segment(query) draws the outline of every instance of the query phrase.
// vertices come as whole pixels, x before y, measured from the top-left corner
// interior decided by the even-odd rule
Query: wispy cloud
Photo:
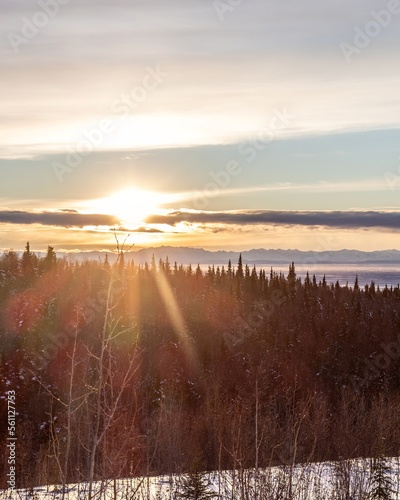
[[[216,197],[222,197],[236,195],[247,195],[260,193],[277,192],[281,191],[284,192],[298,191],[305,192],[329,193],[342,192],[365,192],[382,191],[387,190],[387,182],[383,179],[367,179],[359,181],[337,182],[322,181],[313,183],[298,183],[284,182],[261,186],[252,186],[235,188],[217,189],[207,195],[211,198]],[[182,192],[171,195],[171,199],[175,201],[185,201],[193,199],[194,192]]]
[[[183,6],[181,1],[121,2],[83,0],[78,3],[72,1],[15,55],[6,33],[21,33],[25,18],[31,21],[38,7],[36,2],[22,0],[18,2],[4,2],[0,24],[0,54],[2,58],[2,75],[0,91],[4,98],[3,113],[7,120],[0,122],[2,141],[0,148],[9,147],[8,154],[21,154],[20,144],[32,150],[52,150],[76,143],[82,128],[95,126],[101,118],[113,118],[112,103],[142,81],[144,69],[149,65],[162,64],[169,75],[168,83],[141,107],[140,116],[133,112],[129,119],[129,131],[118,133],[106,147],[143,146],[149,130],[154,130],[152,138],[159,145],[183,137],[186,143],[203,144],[239,140],[260,129],[267,114],[278,105],[286,105],[298,118],[287,134],[319,133],[323,131],[398,127],[399,102],[397,92],[400,76],[395,51],[400,35],[397,18],[357,61],[357,66],[349,69],[339,48],[341,42],[352,43],[355,25],[364,26],[377,3],[371,0],[350,4],[341,0],[333,8],[326,4],[317,7],[312,0],[284,5],[275,1],[245,1],[221,23],[210,1],[194,0]],[[139,136],[144,124],[146,133]],[[103,70],[107,64],[112,71]]]

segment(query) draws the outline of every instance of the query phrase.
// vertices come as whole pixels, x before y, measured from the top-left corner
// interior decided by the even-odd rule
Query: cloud
[[[122,227],[118,227],[117,229],[119,232],[132,233],[144,233],[148,234],[159,233],[164,233],[165,231],[152,227],[146,227],[142,226],[140,227],[135,229],[131,229]]]
[[[253,211],[197,212],[175,211],[165,215],[152,215],[147,218],[146,222],[150,224],[168,224],[173,226],[179,223],[185,222],[191,224],[259,225],[307,226],[318,226],[347,229],[359,229],[378,228],[396,230],[400,230],[400,212],[356,211],[333,211],[329,212],[317,211],[285,211],[251,210]]]
[[[0,50],[3,68],[0,91],[4,99],[3,111],[4,119],[0,121],[1,148],[14,146],[14,154],[20,153],[23,145],[31,146],[31,151],[52,149],[63,150],[67,144],[74,146],[82,134],[82,124],[95,127],[99,120],[108,117],[118,122],[120,117],[112,111],[112,103],[141,83],[147,66],[161,65],[170,76],[139,108],[108,148],[146,146],[138,134],[143,128],[143,117],[148,116],[153,122],[154,138],[162,145],[168,140],[182,138],[185,144],[202,144],[240,140],[261,128],[275,107],[287,106],[297,117],[287,132],[295,134],[333,130],[391,127],[398,126],[399,104],[397,90],[400,77],[395,50],[400,38],[397,17],[360,57],[354,57],[355,64],[349,67],[339,48],[340,42],[353,43],[355,25],[363,28],[371,19],[370,9],[378,8],[373,0],[316,4],[311,0],[299,3],[258,0],[243,0],[220,21],[211,0],[169,1],[138,1],[84,0],[65,5],[49,24],[15,54],[7,36],[9,32],[21,34],[23,18],[32,19],[39,7],[37,2],[7,0],[2,8]],[[167,127],[161,119],[169,120]]]
[[[69,227],[98,226],[114,226],[119,222],[116,216],[100,214],[83,214],[70,210],[64,210],[56,212],[51,212],[47,211],[41,212],[15,211],[0,211],[0,223],[23,224],[36,224],[52,226]]]
[[[61,209],[57,211],[48,211],[36,212],[22,211],[0,210],[0,224],[5,224],[26,225],[37,224],[45,226],[50,226],[74,228],[79,228],[91,226],[106,226],[115,228],[118,232],[133,233],[148,233],[146,234],[165,233],[160,229],[149,226],[143,226],[131,229],[119,226],[120,222],[118,218],[112,215],[102,214],[84,214],[72,209]]]

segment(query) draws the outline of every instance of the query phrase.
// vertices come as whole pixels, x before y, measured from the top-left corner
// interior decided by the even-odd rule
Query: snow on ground
[[[204,474],[204,484],[208,484],[208,491],[215,493],[215,498],[236,500],[243,499],[274,500],[291,498],[295,500],[355,500],[366,499],[370,486],[370,470],[371,462],[368,458],[348,461],[316,463],[304,465],[298,465],[292,470],[288,467],[273,467],[256,472],[252,470],[215,472]],[[95,486],[96,499],[166,500],[176,499],[176,492],[181,490],[185,476],[170,476],[145,477],[97,482]],[[48,499],[61,500],[63,496],[58,485],[36,487],[32,490],[0,491],[0,500],[28,499],[43,500]],[[387,459],[391,470],[391,477],[393,490],[392,499],[400,500],[400,457]],[[70,500],[79,500],[88,498],[88,483],[69,484],[64,498]]]

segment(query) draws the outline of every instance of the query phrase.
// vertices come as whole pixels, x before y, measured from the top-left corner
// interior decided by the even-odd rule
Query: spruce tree
[[[109,261],[108,258],[108,254],[106,253],[104,261],[104,268],[109,269],[110,267]]]
[[[46,269],[48,270],[53,269],[56,263],[56,254],[54,250],[54,247],[50,246],[48,246],[46,256],[44,260]]]
[[[205,500],[218,497],[217,495],[210,491],[210,481],[205,477],[204,473],[200,472],[192,472],[184,478],[179,492],[177,493],[176,498],[181,499],[201,500]]]
[[[287,278],[288,285],[289,289],[289,295],[291,299],[294,299],[296,295],[296,275],[294,262],[292,262],[292,263],[289,267],[289,272]]]
[[[391,468],[388,464],[387,459],[381,454],[376,458],[374,458],[372,463],[371,470],[371,485],[370,498],[376,500],[389,500],[392,498],[393,488],[392,481],[390,476],[391,472]]]
[[[230,259],[228,262],[227,274],[229,278],[232,277],[233,272],[232,269],[232,264]]]
[[[239,279],[242,279],[244,277],[243,266],[242,255],[240,254],[238,262],[238,267],[236,275]]]
[[[28,240],[25,247],[25,250],[22,257],[22,269],[24,276],[29,278],[33,275],[34,271],[33,264],[33,260],[34,256],[30,250],[30,244]]]

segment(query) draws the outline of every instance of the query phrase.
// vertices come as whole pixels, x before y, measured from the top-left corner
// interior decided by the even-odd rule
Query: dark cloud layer
[[[83,214],[65,210],[58,212],[45,212],[9,211],[0,211],[0,223],[23,224],[38,224],[51,226],[70,227],[97,226],[113,226],[118,224],[118,220],[115,216],[100,214]]]
[[[195,212],[175,211],[163,216],[161,215],[153,215],[147,218],[146,222],[154,224],[165,224],[174,225],[180,222],[184,222],[196,224],[231,224],[250,225],[252,224],[279,225],[322,226],[348,229],[371,228],[400,229],[400,212],[356,211],[338,211],[326,212],[318,211],[302,212],[280,211],[252,211],[230,212]]]
[[[314,226],[330,227],[348,229],[379,228],[395,230],[400,229],[400,212],[358,211],[333,211],[329,212],[315,211],[304,212],[296,211],[255,211],[195,212],[182,211],[172,211],[165,215],[155,214],[148,216],[145,222],[149,224],[166,224],[172,226],[182,222],[191,224],[252,225]],[[119,221],[115,216],[104,214],[83,214],[75,211],[61,210],[56,212],[0,211],[0,223],[19,224],[39,224],[49,226],[69,227],[102,226],[119,227]],[[156,228],[142,227],[131,232],[164,232]]]

